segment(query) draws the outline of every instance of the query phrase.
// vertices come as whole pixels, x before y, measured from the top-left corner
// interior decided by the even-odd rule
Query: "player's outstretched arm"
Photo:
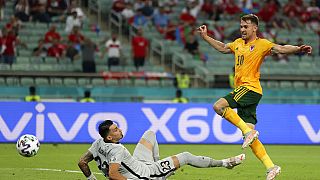
[[[207,29],[206,25],[203,25],[198,28],[197,29],[197,30],[200,34],[201,37],[213,47],[220,52],[226,54],[231,53],[231,49],[225,44],[224,43],[214,39],[207,35]]]
[[[279,54],[292,54],[300,52],[305,52],[303,53],[311,54],[312,52],[312,47],[307,45],[296,46],[290,45],[280,45],[276,44],[272,47],[271,51],[272,53]]]
[[[116,163],[110,163],[109,170],[109,176],[110,180],[126,180],[128,179],[119,173],[120,164]]]
[[[94,159],[94,158],[91,152],[89,151],[87,151],[80,159],[78,165],[81,170],[85,176],[86,176],[88,180],[96,180],[96,177],[92,174],[88,165],[88,163]]]

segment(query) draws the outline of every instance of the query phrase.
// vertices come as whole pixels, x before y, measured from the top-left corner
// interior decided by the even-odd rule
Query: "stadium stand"
[[[225,42],[230,42],[236,37],[238,29],[238,21],[232,19],[237,19],[242,12],[238,12],[234,15],[228,14],[215,14],[215,18],[208,18],[203,11],[198,13],[195,25],[180,26],[180,15],[186,5],[186,1],[172,1],[177,3],[166,10],[169,20],[166,33],[150,21],[143,25],[144,36],[150,41],[149,56],[141,72],[136,73],[131,54],[132,49],[130,42],[135,35],[138,27],[134,24],[134,16],[126,20],[121,14],[121,11],[113,6],[113,1],[89,0],[87,12],[92,13],[83,23],[81,31],[85,38],[89,38],[98,46],[95,58],[97,73],[82,73],[81,52],[79,59],[72,61],[64,55],[57,57],[41,56],[35,57],[31,51],[38,46],[38,40],[44,37],[50,26],[49,24],[37,22],[23,22],[18,30],[20,41],[27,43],[27,49],[20,45],[16,46],[16,58],[12,65],[0,63],[0,85],[4,92],[0,97],[2,99],[20,99],[26,93],[22,90],[29,85],[39,86],[41,97],[60,98],[71,97],[76,99],[83,93],[81,89],[92,88],[92,94],[97,101],[138,101],[157,98],[161,100],[171,99],[174,95],[173,82],[174,74],[183,70],[191,75],[192,86],[185,95],[190,97],[190,102],[212,102],[212,98],[217,97],[216,92],[229,92],[227,78],[232,69],[233,63],[233,56],[220,54],[203,41],[199,40],[199,56],[189,54],[184,48],[184,42],[188,37],[177,38],[179,31],[191,33],[195,27],[206,22],[216,38],[220,37]],[[274,32],[277,36],[273,38],[277,42],[289,42],[293,45],[299,38],[313,47],[313,56],[299,55],[292,55],[285,58],[273,57],[267,58],[261,69],[261,83],[265,89],[266,102],[282,102],[315,103],[319,102],[319,95],[315,91],[320,88],[319,33],[314,30],[312,22],[304,19],[302,22],[304,27],[293,27],[289,29],[272,27],[270,34],[261,34],[267,38]],[[108,71],[106,58],[100,59],[100,53],[105,48],[102,40],[110,37],[113,32],[118,32],[123,47],[120,66],[112,67],[112,71]],[[5,31],[14,12],[14,1],[6,1],[5,16],[0,25]],[[57,31],[65,40],[69,38],[65,30],[65,22],[56,21]],[[129,86],[132,92],[145,92],[140,94],[130,93],[117,96],[109,92],[116,92]],[[277,89],[286,92],[291,90],[304,94],[303,96],[287,95],[276,93]],[[63,91],[57,91],[58,88],[74,88],[81,93],[67,94]],[[305,13],[311,20],[312,12],[308,12],[310,1],[303,1]],[[274,23],[261,21],[260,29],[262,33]],[[258,13],[262,8],[263,3],[254,3],[251,12]],[[197,96],[198,90],[208,91],[208,97]],[[159,87],[162,90],[154,93],[158,96],[148,95],[148,89],[152,92]],[[285,9],[288,1],[282,0],[278,3]],[[156,0],[153,4],[155,14],[159,5]],[[95,87],[107,92],[96,94]],[[67,46],[67,42],[63,41],[63,45]],[[136,1],[130,1],[134,6]],[[286,17],[284,11],[281,16]],[[202,1],[189,1],[198,3]],[[53,18],[54,21],[60,18]],[[194,6],[199,4],[190,4]]]

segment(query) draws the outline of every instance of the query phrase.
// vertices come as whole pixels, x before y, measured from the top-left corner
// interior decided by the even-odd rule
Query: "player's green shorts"
[[[256,109],[259,102],[262,96],[262,95],[253,91],[252,91],[245,87],[239,87],[224,97],[228,102],[230,106],[230,108],[237,108],[238,112],[238,115],[247,123],[257,124],[256,112]]]

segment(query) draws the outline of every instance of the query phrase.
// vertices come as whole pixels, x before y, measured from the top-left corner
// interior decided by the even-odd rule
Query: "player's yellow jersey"
[[[234,79],[235,87],[244,86],[251,90],[260,94],[262,94],[262,89],[259,81],[260,75],[260,67],[266,55],[270,53],[271,49],[274,45],[273,43],[265,39],[258,38],[255,40],[246,44],[244,40],[238,37],[234,42],[226,44],[233,52],[235,56],[235,75]]]

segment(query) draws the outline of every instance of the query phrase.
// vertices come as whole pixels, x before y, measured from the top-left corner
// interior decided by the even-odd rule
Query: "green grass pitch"
[[[20,156],[15,149],[15,144],[0,144],[0,179],[34,180],[37,179],[59,179],[63,180],[86,179],[79,171],[77,164],[79,157],[91,146],[88,144],[60,144],[56,145],[50,144],[42,144],[38,153],[35,157],[27,158]],[[196,155],[204,155],[219,159],[239,154],[245,152],[247,157],[244,163],[231,170],[223,168],[213,168],[199,169],[185,166],[178,170],[175,175],[168,178],[171,180],[227,180],[248,180],[265,179],[265,170],[262,164],[255,158],[250,149],[243,151],[239,145],[160,145],[160,154],[162,158],[185,151],[188,151]],[[267,145],[266,147],[270,156],[273,158],[274,162],[282,167],[282,172],[277,179],[288,180],[320,180],[320,146],[299,146]],[[99,172],[94,161],[89,166],[93,172]],[[125,145],[131,153],[136,145]],[[102,175],[96,174],[97,179],[105,179]]]

